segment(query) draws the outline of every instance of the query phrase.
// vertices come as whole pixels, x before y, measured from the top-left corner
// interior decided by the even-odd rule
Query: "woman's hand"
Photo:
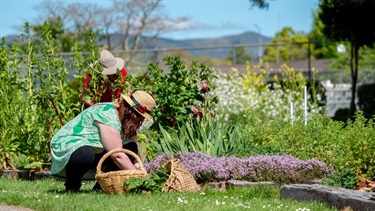
[[[137,163],[135,163],[134,166],[136,168],[139,170],[140,170],[140,165]]]

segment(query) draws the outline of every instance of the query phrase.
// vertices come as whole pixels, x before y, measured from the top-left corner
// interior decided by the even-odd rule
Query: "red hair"
[[[121,121],[122,133],[123,137],[131,139],[137,135],[137,130],[139,129],[143,122],[145,118],[137,112],[133,110],[130,106],[125,100],[121,100],[119,104],[119,108],[117,108],[119,115],[120,123]]]

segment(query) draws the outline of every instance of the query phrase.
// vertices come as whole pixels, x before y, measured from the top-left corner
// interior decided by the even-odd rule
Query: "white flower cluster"
[[[268,89],[261,91],[250,88],[246,88],[241,79],[241,76],[234,77],[231,79],[224,78],[219,76],[216,82],[216,90],[214,90],[214,94],[218,96],[219,100],[217,111],[217,115],[225,115],[225,119],[227,119],[231,116],[237,115],[235,116],[241,115],[241,118],[249,118],[260,117],[272,119],[279,118],[288,121],[291,115],[291,103],[293,103],[293,111],[295,118],[304,118],[304,90],[296,91],[285,89],[287,90],[282,89],[280,85],[276,83],[274,84],[272,89]],[[308,114],[319,112],[316,105],[308,105]]]

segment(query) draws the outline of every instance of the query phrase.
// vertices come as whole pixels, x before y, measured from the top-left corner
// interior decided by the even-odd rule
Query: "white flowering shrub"
[[[273,69],[267,69],[260,64],[253,67],[260,69],[260,73],[252,72],[249,63],[244,74],[233,68],[229,74],[220,73],[218,78],[215,82],[217,88],[214,90],[214,94],[218,96],[219,100],[219,104],[217,110],[217,115],[225,115],[226,120],[233,119],[237,121],[240,120],[246,122],[250,120],[259,121],[277,119],[281,119],[285,121],[290,121],[291,117],[291,110],[293,110],[294,119],[300,118],[304,118],[304,87],[307,81],[301,73],[295,72],[293,68],[290,68],[284,65],[279,70],[280,79],[276,76],[271,80],[268,78]],[[309,114],[314,113],[318,113],[318,106],[308,101],[307,106]],[[319,100],[319,95],[315,97]],[[292,102],[293,108],[290,107]],[[307,96],[308,100],[311,97]]]

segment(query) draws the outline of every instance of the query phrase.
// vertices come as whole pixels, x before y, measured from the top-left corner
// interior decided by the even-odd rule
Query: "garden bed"
[[[10,178],[27,180],[31,181],[40,179],[52,177],[51,176],[49,171],[44,171],[26,170],[1,170],[0,172],[0,176],[3,177]]]

